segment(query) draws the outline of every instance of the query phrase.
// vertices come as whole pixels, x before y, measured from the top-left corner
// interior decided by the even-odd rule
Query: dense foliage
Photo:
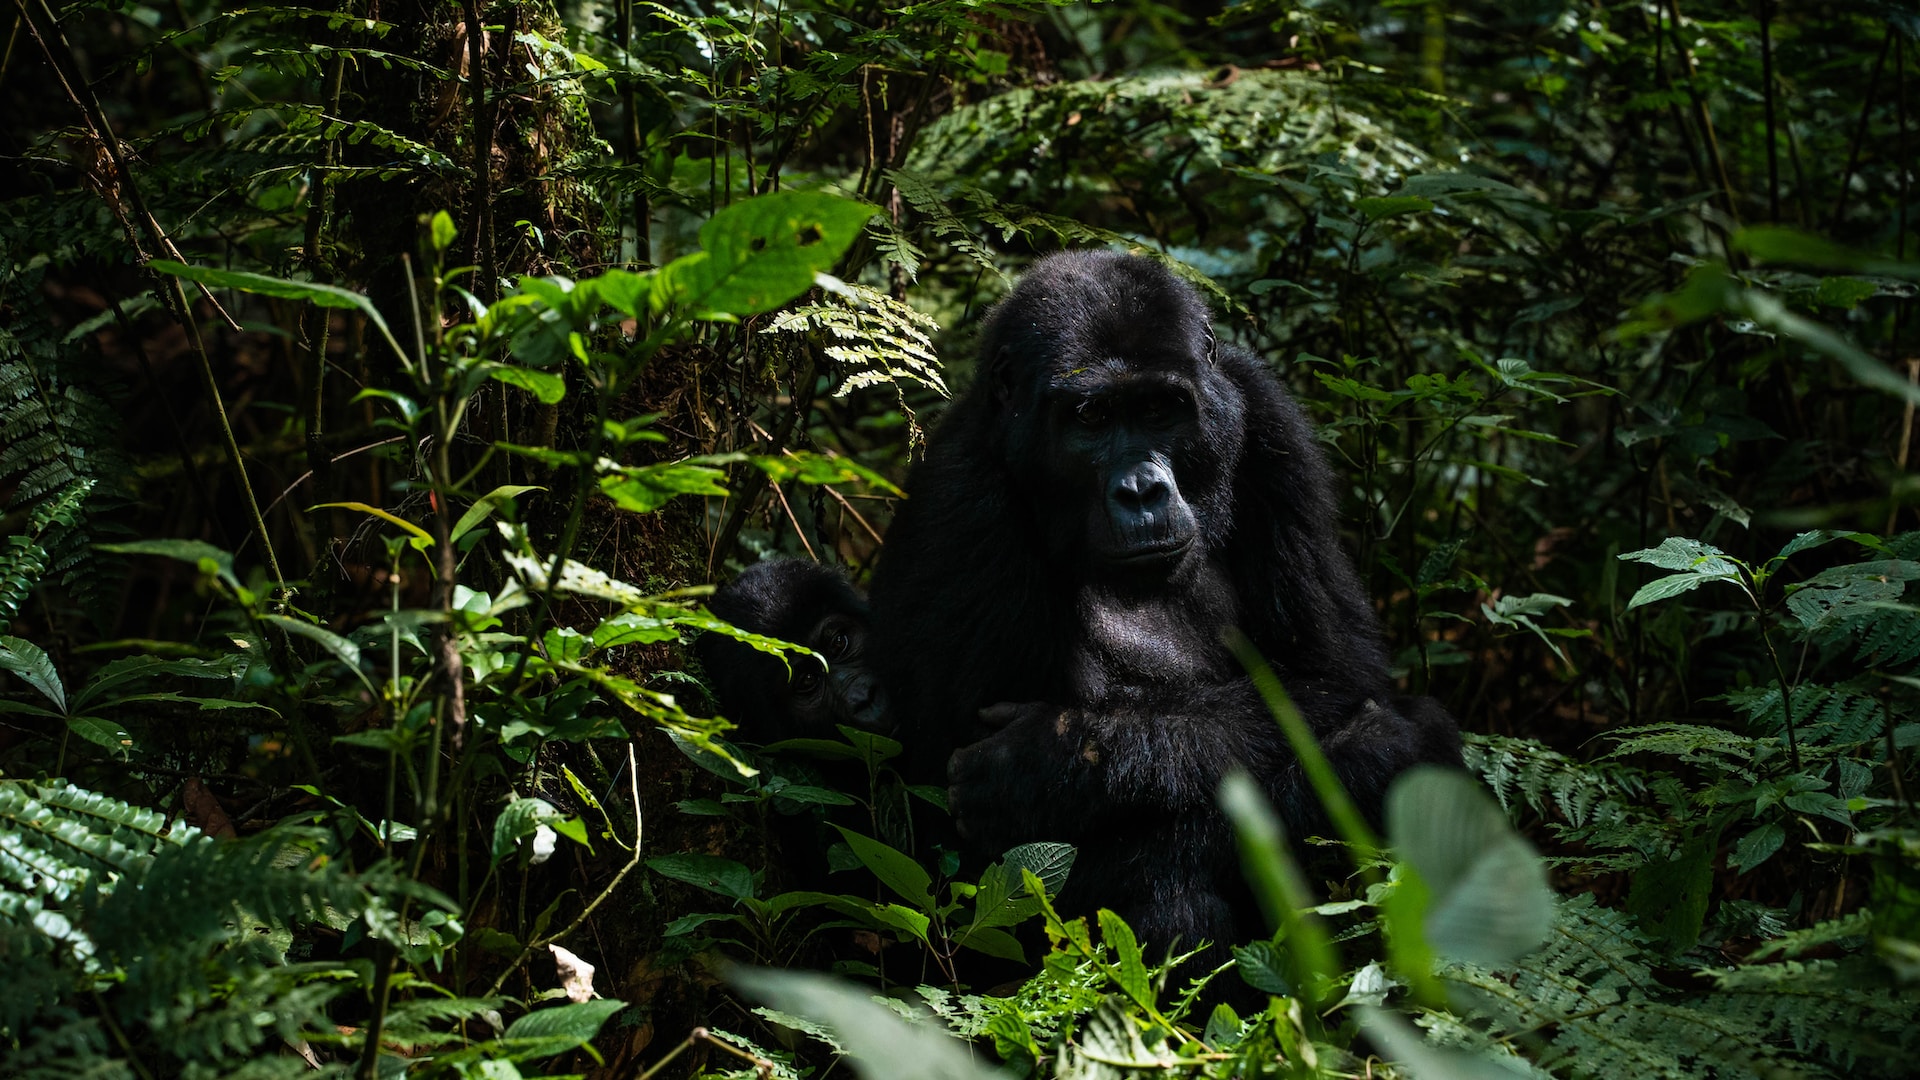
[[[1920,9],[1732,4],[1153,3],[687,3],[362,0],[323,7],[17,0],[0,75],[0,1019],[0,1072],[13,1076],[821,1074],[844,1052],[865,1075],[1903,1076],[1920,1039],[1920,604],[1913,433],[1919,395],[1913,73]],[[703,612],[701,586],[769,555],[871,566],[906,470],[965,363],[978,316],[1036,254],[1090,244],[1150,254],[1209,291],[1222,323],[1309,402],[1347,487],[1345,528],[1413,691],[1440,696],[1464,722],[1475,779],[1415,773],[1392,792],[1383,839],[1328,800],[1340,833],[1303,866],[1256,794],[1222,790],[1276,931],[1209,976],[1143,951],[1121,920],[1062,920],[1046,899],[1072,873],[1070,847],[1035,843],[975,866],[918,835],[943,795],[899,780],[896,741],[858,731],[761,748],[730,739],[684,643],[731,629]]]

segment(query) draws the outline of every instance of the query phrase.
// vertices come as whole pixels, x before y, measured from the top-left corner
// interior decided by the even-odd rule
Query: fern
[[[0,619],[15,616],[25,591],[40,581],[58,581],[83,609],[100,618],[115,587],[114,565],[95,555],[88,546],[100,537],[95,518],[128,500],[124,485],[132,472],[118,451],[122,422],[99,390],[77,379],[99,366],[86,364],[71,340],[56,339],[51,317],[38,290],[39,270],[0,274],[0,300],[16,308],[17,319],[0,330],[0,485],[13,484],[5,512],[25,514],[29,523],[27,543],[11,536],[0,554]]]
[[[1510,815],[1521,805],[1548,818],[1548,828],[1562,840],[1619,855],[1592,854],[1573,860],[1593,869],[1632,869],[1647,861],[1673,858],[1681,831],[1672,823],[1685,816],[1691,798],[1677,779],[1662,772],[1640,770],[1617,761],[1582,763],[1532,741],[1498,736],[1466,736],[1465,764],[1482,775]]]
[[[382,904],[377,892],[335,863],[310,864],[310,855],[290,842],[310,843],[319,836],[278,830],[246,841],[219,841],[143,808],[65,784],[4,781],[0,783],[0,955],[7,956],[9,976],[0,999],[0,1075],[35,1075],[62,1052],[87,1062],[90,1071],[111,1075],[127,1068],[122,1053],[158,1058],[197,1071],[306,1065],[298,1059],[260,1055],[269,1040],[295,1040],[330,1029],[326,1004],[361,979],[338,964],[288,964],[286,931],[303,924],[352,919]],[[71,1007],[80,998],[107,1012],[121,1036],[111,1044],[100,1041],[96,1018]]]
[[[855,284],[846,284],[831,293],[819,304],[782,311],[762,333],[822,331],[835,342],[824,349],[834,362],[841,381],[832,393],[837,397],[868,386],[912,382],[946,395],[947,391],[930,335],[939,329],[936,321],[878,290]]]

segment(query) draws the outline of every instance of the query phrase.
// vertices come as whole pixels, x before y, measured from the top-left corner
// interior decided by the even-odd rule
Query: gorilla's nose
[[[1148,514],[1158,512],[1166,506],[1172,489],[1171,477],[1165,468],[1154,462],[1146,462],[1122,474],[1110,493],[1110,498],[1119,509],[1136,514]]]

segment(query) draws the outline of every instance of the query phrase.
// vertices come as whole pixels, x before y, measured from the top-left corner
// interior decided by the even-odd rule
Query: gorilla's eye
[[[837,658],[846,655],[851,643],[850,638],[846,631],[842,630],[836,632],[830,642],[828,651],[830,655]]]
[[[1078,409],[1076,415],[1078,422],[1084,425],[1097,427],[1106,423],[1109,413],[1108,405],[1103,401],[1097,399],[1084,402]]]
[[[802,694],[809,694],[817,687],[820,681],[820,674],[817,668],[807,668],[796,673],[793,679],[792,688],[794,692]]]

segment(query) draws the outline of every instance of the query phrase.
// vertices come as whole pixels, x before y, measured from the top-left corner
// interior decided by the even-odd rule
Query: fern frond
[[[886,383],[912,382],[948,395],[930,335],[938,330],[938,322],[876,289],[848,283],[844,293],[830,293],[821,303],[781,312],[762,333],[822,331],[834,341],[824,351],[834,361],[841,380],[833,396],[843,396],[859,388]]]
[[[1717,990],[1697,1005],[1699,1014],[1730,1020],[1771,1040],[1782,1041],[1852,1076],[1910,1076],[1908,1054],[1920,1045],[1920,994],[1890,985],[1883,970],[1865,957],[1840,960],[1789,961],[1745,966],[1712,974]]]

